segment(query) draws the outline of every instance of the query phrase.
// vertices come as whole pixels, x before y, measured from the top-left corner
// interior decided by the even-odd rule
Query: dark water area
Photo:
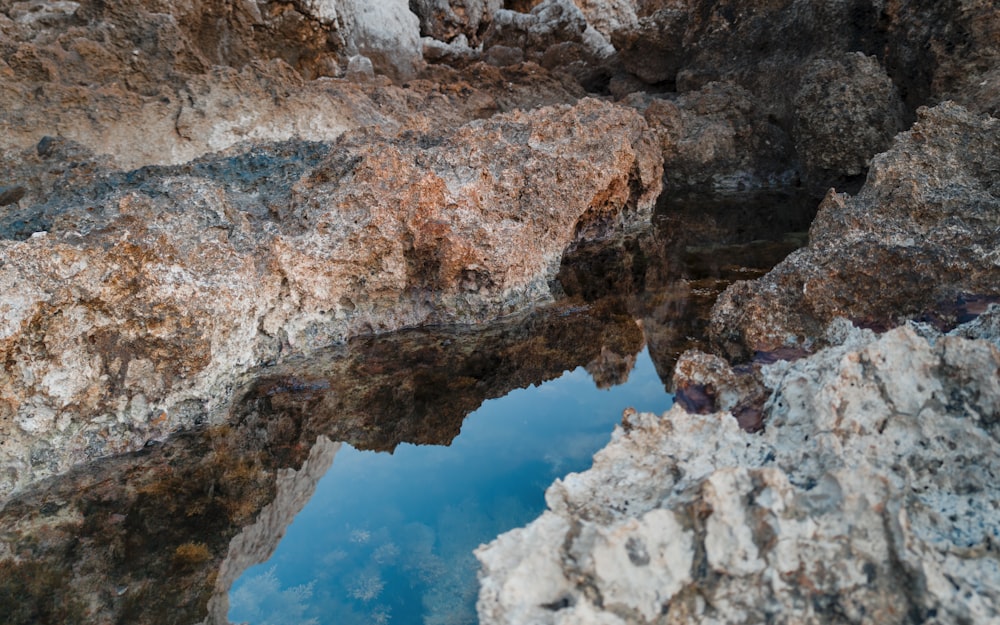
[[[606,442],[624,407],[661,412],[670,405],[669,384],[674,361],[686,349],[705,346],[704,329],[713,300],[732,280],[757,278],[802,243],[819,199],[800,195],[774,193],[722,197],[665,197],[649,231],[612,243],[572,250],[558,275],[557,301],[520,316],[479,327],[430,328],[366,337],[253,373],[239,392],[225,424],[184,432],[134,454],[104,459],[44,482],[8,500],[0,511],[0,623],[247,623],[311,622],[474,623],[475,565],[471,550],[502,532],[530,521],[544,508],[543,489],[555,478],[588,467],[593,453]]]

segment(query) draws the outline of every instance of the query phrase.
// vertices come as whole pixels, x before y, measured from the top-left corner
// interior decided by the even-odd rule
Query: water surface
[[[516,317],[476,327],[428,328],[367,337],[252,372],[222,419],[150,444],[140,452],[96,460],[38,484],[0,506],[0,623],[15,625],[115,623],[162,625],[239,622],[264,623],[469,623],[475,618],[476,570],[471,550],[505,530],[530,522],[544,507],[542,491],[553,479],[589,466],[592,453],[603,445],[625,407],[661,412],[671,401],[663,389],[682,350],[705,345],[704,329],[713,300],[732,280],[758,277],[802,242],[817,201],[784,192],[712,198],[663,197],[651,229],[628,239],[578,248],[566,256],[556,282],[557,301]],[[326,440],[345,442],[336,454]]]
[[[311,501],[295,519],[271,560],[247,570],[230,592],[230,621],[254,624],[333,623],[475,624],[476,567],[472,549],[501,533],[529,522],[544,510],[544,491],[554,479],[589,467],[593,453],[605,445],[624,407],[661,412],[672,403],[645,349],[623,384],[601,390],[582,366],[553,380],[489,400],[465,419],[460,434],[447,446],[400,444],[393,453],[356,450],[345,446],[337,453],[332,467],[318,485]]]

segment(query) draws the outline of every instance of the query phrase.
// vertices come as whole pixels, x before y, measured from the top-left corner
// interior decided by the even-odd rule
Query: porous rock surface
[[[728,413],[694,415],[677,406],[661,416],[627,410],[609,445],[595,456],[593,468],[557,481],[546,493],[548,510],[528,526],[503,535],[476,552],[482,564],[478,609],[482,623],[830,623],[847,621],[865,623],[991,623],[1000,617],[1000,575],[995,546],[1000,534],[1000,352],[997,334],[990,340],[941,335],[926,327],[902,327],[879,336],[840,320],[829,327],[829,347],[808,358],[765,366],[764,377],[769,390],[767,430],[757,435],[746,435]]]
[[[720,297],[713,310],[709,333],[718,350],[730,357],[744,359],[758,351],[771,351],[787,345],[809,346],[822,336],[822,328],[837,316],[847,317],[867,327],[888,328],[910,318],[918,318],[969,296],[995,298],[1000,295],[1000,155],[994,147],[1000,143],[1000,121],[987,115],[976,115],[953,103],[922,110],[912,129],[897,136],[891,149],[874,159],[864,187],[855,195],[828,193],[811,228],[809,246],[792,254],[763,279],[734,284]]]
[[[3,491],[83,459],[131,449],[225,406],[239,374],[290,351],[307,351],[354,334],[438,322],[474,322],[508,314],[551,296],[549,286],[565,250],[578,242],[605,238],[647,221],[662,182],[658,152],[641,117],[630,110],[588,99],[579,104],[497,116],[442,133],[388,136],[371,129],[349,134],[333,145],[290,142],[206,159],[176,168],[150,168],[129,173],[94,170],[91,186],[65,188],[56,183],[50,201],[5,215],[0,282],[7,295],[0,306],[0,344],[6,364],[1,381]]]

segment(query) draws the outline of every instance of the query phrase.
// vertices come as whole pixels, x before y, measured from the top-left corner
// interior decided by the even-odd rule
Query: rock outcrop
[[[551,298],[549,287],[564,251],[578,242],[601,239],[648,221],[661,182],[658,152],[640,116],[626,109],[588,99],[576,105],[498,116],[443,133],[388,135],[372,130],[349,134],[333,145],[290,143],[205,159],[178,168],[149,168],[127,173],[91,168],[88,187],[55,185],[49,200],[4,216],[0,283],[8,294],[0,309],[5,370],[2,379],[4,490],[83,459],[132,449],[224,407],[241,372],[293,351],[308,351],[355,334],[433,323],[482,321],[525,309],[530,303]]]
[[[565,295],[573,301],[550,329],[593,340],[573,353],[602,385],[627,372],[638,341],[647,340],[665,380],[684,346],[708,350],[681,355],[674,377],[680,405],[663,418],[631,414],[590,472],[557,483],[541,520],[479,552],[486,568],[480,609],[484,622],[989,622],[997,619],[997,341],[1000,293],[1000,126],[1000,8],[992,0],[767,0],[384,0],[181,0],[0,1],[0,238],[0,472],[0,592],[19,597],[15,621],[143,620],[147,603],[197,621],[240,565],[263,553],[330,455],[321,453],[281,495],[275,477],[301,465],[321,434],[373,448],[448,439],[469,407],[514,382],[558,372],[562,352],[509,346],[494,325],[471,347],[453,350],[454,377],[428,365],[448,356],[436,345],[397,350],[397,369],[309,360],[319,348],[351,337],[422,325],[489,322]],[[703,309],[738,272],[720,265],[713,245],[684,244],[683,253],[623,232],[646,225],[664,174],[672,189],[857,188],[857,195],[828,193],[805,248],[762,279],[733,285],[719,298],[703,343],[704,319],[677,321],[678,311]],[[795,242],[754,242],[755,225],[734,242],[762,260],[738,277],[756,277]],[[278,493],[279,503],[265,512],[216,584],[226,545]],[[383,394],[410,407],[391,423],[361,409]],[[75,466],[48,490],[17,490]],[[712,230],[710,214],[669,227]],[[610,307],[601,298],[615,289],[632,291]],[[532,362],[504,381],[505,362]],[[601,328],[581,328],[578,303]],[[368,379],[341,387],[351,366]],[[170,592],[159,592],[153,580],[170,577]],[[684,270],[651,266],[654,256]],[[468,383],[477,393],[450,397]],[[477,348],[501,359],[484,363]]]
[[[1000,57],[1000,39],[995,28],[1000,19],[995,3],[970,0],[947,6],[926,0],[892,2],[850,1],[831,4],[804,0],[756,3],[684,1],[635,3],[637,23],[617,29],[611,37],[623,70],[645,86],[631,83],[620,74],[612,79],[611,91],[645,91],[687,94],[717,82],[730,83],[749,93],[753,118],[767,121],[783,137],[780,151],[804,182],[819,187],[862,173],[870,158],[888,147],[891,137],[909,122],[917,108],[951,98],[978,112],[997,112],[997,81],[993,73]],[[759,142],[771,151],[778,149],[768,134],[761,134]],[[741,109],[731,108],[730,117]]]
[[[640,110],[660,141],[664,162],[666,185],[673,190],[696,189],[711,189],[721,193],[758,189],[792,187],[800,180],[800,167],[794,158],[795,148],[789,134],[771,118],[763,113],[751,93],[735,84],[712,82],[699,89],[672,98],[633,94],[624,101]]]
[[[830,192],[822,204],[810,231],[810,245],[791,255],[762,280],[734,284],[716,303],[709,332],[719,351],[733,358],[746,359],[754,353],[791,345],[810,347],[822,334],[822,330],[834,317],[847,317],[864,326],[885,329],[912,318],[934,317],[940,311],[1000,299],[1000,189],[1000,159],[995,146],[1000,144],[1000,122],[992,117],[972,114],[958,105],[947,103],[920,112],[920,118],[909,131],[898,135],[891,150],[875,158],[864,187],[854,196]]]
[[[992,341],[940,335],[928,327],[902,327],[879,337],[841,320],[830,326],[827,349],[793,363],[783,361],[763,368],[769,390],[766,431],[752,436],[742,432],[729,414],[692,415],[678,405],[661,417],[627,410],[609,445],[596,455],[592,469],[557,481],[545,494],[549,510],[527,527],[509,532],[476,552],[483,566],[478,609],[482,623],[734,623],[757,622],[988,623],[1000,618],[1000,582],[994,554],[1000,523],[996,477],[1000,472],[1000,337],[992,334]],[[990,310],[994,325],[999,307]]]

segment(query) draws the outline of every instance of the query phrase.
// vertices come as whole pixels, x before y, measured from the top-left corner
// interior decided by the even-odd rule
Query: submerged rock
[[[841,322],[831,326],[830,347],[793,363],[784,361],[762,368],[769,391],[767,429],[760,435],[746,435],[728,413],[693,415],[678,405],[661,417],[627,411],[609,446],[596,455],[592,469],[557,481],[545,494],[549,510],[527,527],[509,532],[476,552],[482,564],[478,609],[482,623],[717,623],[774,622],[985,623],[1000,619],[1000,576],[993,553],[1000,534],[997,477],[1000,473],[1000,350],[994,342],[935,334],[903,327],[879,337]]]
[[[225,407],[240,373],[292,351],[308,351],[352,335],[429,323],[482,321],[511,313],[548,298],[564,250],[580,242],[611,237],[629,227],[646,225],[662,182],[657,151],[640,116],[626,109],[588,99],[576,105],[498,116],[443,133],[390,136],[373,130],[350,134],[331,146],[292,143],[207,159],[178,168],[152,168],[124,174],[97,170],[83,188],[55,188],[49,202],[35,205],[2,226],[8,239],[0,242],[0,283],[8,294],[0,309],[0,348],[8,365],[0,382],[3,446],[2,492],[87,458],[128,450]],[[43,230],[27,235],[23,223],[39,223]]]

